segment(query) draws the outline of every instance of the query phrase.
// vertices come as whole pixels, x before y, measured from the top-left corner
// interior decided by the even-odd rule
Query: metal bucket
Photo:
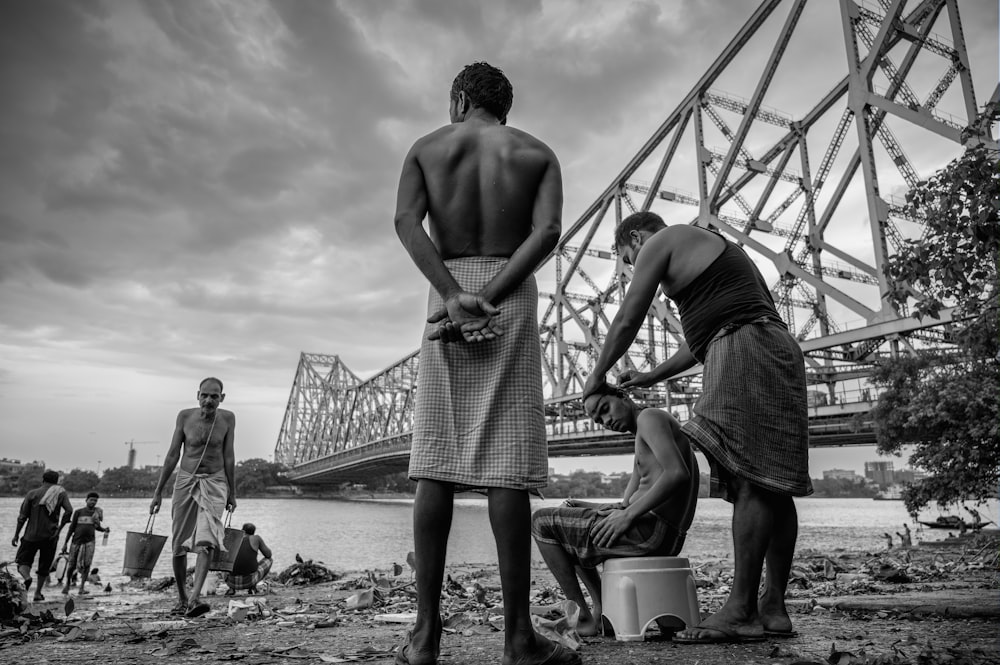
[[[155,565],[167,539],[167,536],[152,534],[152,525],[156,514],[151,514],[145,532],[137,532],[127,531],[126,536],[124,563],[122,575],[129,575],[135,577],[151,577]]]
[[[225,525],[225,533],[224,540],[225,552],[221,548],[217,548],[213,551],[213,555],[209,565],[209,570],[227,572],[232,572],[234,565],[245,535],[242,529],[236,529],[231,527],[232,516],[233,514],[230,510],[227,514]]]

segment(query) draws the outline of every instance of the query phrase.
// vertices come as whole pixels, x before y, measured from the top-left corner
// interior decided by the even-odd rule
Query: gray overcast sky
[[[510,123],[539,136],[561,157],[566,187],[565,223],[570,224],[621,169],[723,48],[758,4],[747,1],[614,2],[525,0],[481,4],[458,0],[415,2],[124,2],[21,0],[4,4],[0,33],[0,357],[0,456],[43,460],[55,469],[123,465],[126,440],[159,442],[137,446],[140,465],[158,462],[169,442],[176,410],[193,405],[198,379],[215,374],[226,381],[227,405],[238,415],[237,458],[266,457],[272,454],[300,351],[338,353],[359,376],[368,376],[417,348],[427,287],[395,237],[391,223],[399,164],[413,140],[446,122],[450,82],[463,64],[482,59],[504,68],[516,88]],[[960,3],[981,100],[997,81],[997,4],[980,0]],[[821,18],[803,22],[798,41],[817,45],[798,64],[804,74],[845,67],[839,24]],[[860,469],[870,451],[818,451],[812,473],[837,465]],[[602,460],[552,460],[557,468],[627,468],[622,457]],[[783,79],[785,97],[794,98],[799,88]],[[771,22],[782,22],[788,8],[779,8]]]

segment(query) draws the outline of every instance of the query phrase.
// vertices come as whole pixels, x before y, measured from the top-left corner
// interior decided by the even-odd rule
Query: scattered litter
[[[374,617],[375,620],[385,623],[393,623],[410,624],[415,623],[417,614],[414,612],[408,612],[406,613],[397,613],[379,614]]]

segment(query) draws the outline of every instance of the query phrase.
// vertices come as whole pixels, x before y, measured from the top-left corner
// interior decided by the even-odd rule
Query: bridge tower
[[[613,228],[632,211],[653,210],[672,223],[688,222],[717,230],[746,249],[770,283],[779,311],[804,350],[813,398],[811,444],[849,444],[874,396],[860,383],[886,355],[948,345],[952,323],[949,310],[938,319],[918,319],[890,305],[883,266],[905,240],[922,235],[927,220],[907,209],[904,194],[973,143],[996,144],[987,125],[982,124],[957,0],[812,0],[764,0],[706,71],[611,182],[570,226],[536,275],[541,293],[540,324],[550,454],[613,453],[622,442],[590,428],[578,398],[629,280],[630,270],[611,251]],[[419,355],[415,352],[371,378],[361,382],[334,356],[302,354],[275,452],[275,459],[291,466],[293,479],[315,482],[404,468]],[[655,299],[644,327],[619,368],[649,369],[677,351],[681,337],[678,317],[667,299]],[[684,420],[701,387],[697,369],[641,396],[649,403],[669,408]],[[822,438],[831,427],[837,436]]]

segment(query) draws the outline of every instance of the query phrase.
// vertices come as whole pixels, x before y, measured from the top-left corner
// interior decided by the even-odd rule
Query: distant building
[[[895,472],[895,479],[896,483],[911,483],[919,481],[927,477],[927,475],[923,470],[909,468],[909,469],[900,470]]]
[[[18,460],[4,458],[0,458],[0,474],[19,474],[24,465]]]
[[[45,469],[45,462],[38,460],[23,463],[19,460],[4,458],[0,460],[0,491],[11,491],[17,488],[18,481],[22,473],[27,469],[35,468],[39,470],[38,477],[38,481],[41,482],[41,471]]]
[[[854,483],[858,483],[862,482],[863,478],[853,470],[837,469],[829,469],[822,472],[824,480],[846,480]]]
[[[601,473],[601,485],[610,485],[615,482],[628,475],[627,473],[623,472],[614,472],[616,473],[607,474]]]
[[[889,461],[875,461],[873,462],[865,462],[865,478],[869,481],[880,486],[887,486],[892,484],[896,481],[893,462]]]

